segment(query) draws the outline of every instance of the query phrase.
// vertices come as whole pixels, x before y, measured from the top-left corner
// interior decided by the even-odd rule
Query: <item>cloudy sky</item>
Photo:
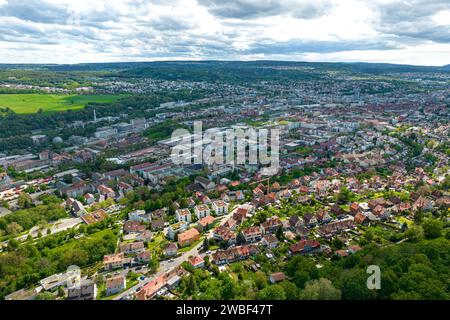
[[[205,0],[0,0],[0,63],[59,63],[211,59],[234,60],[249,60],[264,59],[318,61],[358,61],[403,63],[423,65],[441,65],[450,64],[450,0]]]

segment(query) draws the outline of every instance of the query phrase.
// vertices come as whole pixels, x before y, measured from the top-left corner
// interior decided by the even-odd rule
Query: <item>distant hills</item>
[[[380,75],[392,73],[445,73],[450,72],[450,65],[438,67],[428,66],[421,66],[381,63],[370,63],[358,62],[352,63],[316,62],[273,61],[269,60],[247,61],[177,61],[143,62],[107,63],[88,63],[67,65],[45,64],[0,64],[0,69],[25,69],[44,70],[56,72],[108,72],[108,76],[125,77],[143,77],[165,80],[214,81],[239,82],[273,80],[307,80],[330,79],[330,71],[344,75]]]
[[[323,68],[340,69],[340,68],[357,71],[372,72],[388,71],[393,72],[435,71],[450,70],[450,64],[441,67],[431,66],[423,66],[383,63],[353,62],[314,62],[292,61],[261,60],[251,61],[231,61],[209,60],[201,61],[166,61],[144,62],[91,63],[69,64],[0,64],[0,69],[45,69],[55,71],[80,71],[113,70],[123,70],[143,68],[178,67],[184,67],[188,66],[195,67],[209,67],[213,66],[230,67],[249,67],[280,66]]]

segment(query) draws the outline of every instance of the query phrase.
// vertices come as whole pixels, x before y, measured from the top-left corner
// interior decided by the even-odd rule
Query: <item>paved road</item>
[[[119,300],[125,297],[131,293],[134,293],[137,289],[142,287],[157,277],[177,267],[185,261],[191,256],[199,255],[199,250],[202,246],[204,242],[200,242],[199,244],[195,246],[190,250],[184,253],[180,257],[174,258],[172,262],[165,260],[160,263],[160,270],[155,274],[148,278],[147,278],[134,286],[115,297],[113,300]],[[222,219],[221,224],[225,223],[226,220],[231,217],[236,210],[237,210],[238,206],[236,206],[226,215],[215,218],[217,219],[215,220]],[[210,232],[206,235],[209,237],[213,234]],[[166,235],[166,230],[164,230]]]
[[[116,296],[113,300],[119,300],[127,296],[128,294],[133,293],[139,288],[144,286],[151,281],[157,277],[175,268],[181,264],[185,261],[191,256],[198,255],[200,247],[204,244],[201,242],[190,250],[184,253],[180,256],[176,258],[171,262],[167,260],[161,262],[159,271],[155,274],[148,278],[147,278],[129,289]]]

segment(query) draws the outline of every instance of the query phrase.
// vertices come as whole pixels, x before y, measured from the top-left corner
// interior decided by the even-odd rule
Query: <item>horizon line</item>
[[[406,63],[384,62],[362,61],[318,61],[296,60],[259,59],[251,60],[230,60],[212,59],[190,60],[184,60],[149,60],[141,61],[137,60],[133,61],[89,62],[65,63],[56,63],[34,62],[29,63],[25,62],[16,63],[12,62],[0,62],[0,66],[16,65],[20,66],[23,65],[46,66],[70,66],[83,65],[117,64],[152,63],[190,63],[195,62],[199,63],[212,62],[249,62],[247,63],[256,62],[275,62],[292,63],[329,64],[362,64],[404,66],[434,68],[444,68],[450,65],[450,64],[438,65],[433,65],[411,64]]]

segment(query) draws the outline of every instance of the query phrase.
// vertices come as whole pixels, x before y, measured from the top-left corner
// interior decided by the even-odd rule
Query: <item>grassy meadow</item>
[[[89,102],[104,103],[111,103],[126,95],[70,95],[48,94],[0,94],[0,108],[6,108],[8,107],[15,112],[20,114],[31,113],[36,113],[40,108],[45,112],[56,112],[70,109],[74,110],[84,108]]]

